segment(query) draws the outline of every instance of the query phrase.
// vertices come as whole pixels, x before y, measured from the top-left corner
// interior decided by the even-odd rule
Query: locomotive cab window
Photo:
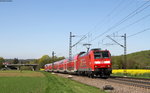
[[[101,53],[99,51],[95,51],[94,54],[94,58],[97,59],[101,58]]]
[[[109,54],[108,51],[95,51],[94,54],[94,58],[96,59],[105,58],[109,58]]]
[[[103,51],[102,53],[102,57],[105,58],[109,58],[109,54],[108,51]]]

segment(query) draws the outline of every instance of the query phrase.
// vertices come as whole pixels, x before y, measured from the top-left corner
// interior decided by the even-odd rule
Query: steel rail
[[[137,78],[133,78],[129,77],[131,78],[127,77],[112,77],[114,78],[110,77],[112,78],[107,79],[107,81],[112,82],[124,84],[134,86],[143,88],[150,89],[150,81],[147,81],[150,79]],[[142,81],[141,82],[141,80],[142,80]]]

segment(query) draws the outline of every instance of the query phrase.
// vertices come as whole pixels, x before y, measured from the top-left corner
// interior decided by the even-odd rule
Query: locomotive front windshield
[[[108,51],[95,51],[94,53],[94,57],[95,59],[104,58],[109,58],[109,54]]]

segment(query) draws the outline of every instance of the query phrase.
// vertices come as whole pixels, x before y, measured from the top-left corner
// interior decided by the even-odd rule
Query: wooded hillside
[[[140,69],[146,68],[150,68],[150,50],[144,50],[146,51],[142,51],[133,53],[127,55],[127,61],[126,65],[127,63],[127,68],[130,69],[137,69],[142,68]],[[119,68],[120,69],[124,67],[124,63],[123,65],[124,60],[123,55],[119,56],[112,56],[113,69],[114,68]]]

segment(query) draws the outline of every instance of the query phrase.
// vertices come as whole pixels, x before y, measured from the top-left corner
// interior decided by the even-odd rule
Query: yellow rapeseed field
[[[125,69],[127,70],[121,69],[115,69],[111,72],[114,74],[120,73],[124,74],[124,73],[132,75],[139,75],[146,74],[150,74],[150,70],[144,69]]]
[[[40,71],[44,71],[44,69],[40,68]]]

